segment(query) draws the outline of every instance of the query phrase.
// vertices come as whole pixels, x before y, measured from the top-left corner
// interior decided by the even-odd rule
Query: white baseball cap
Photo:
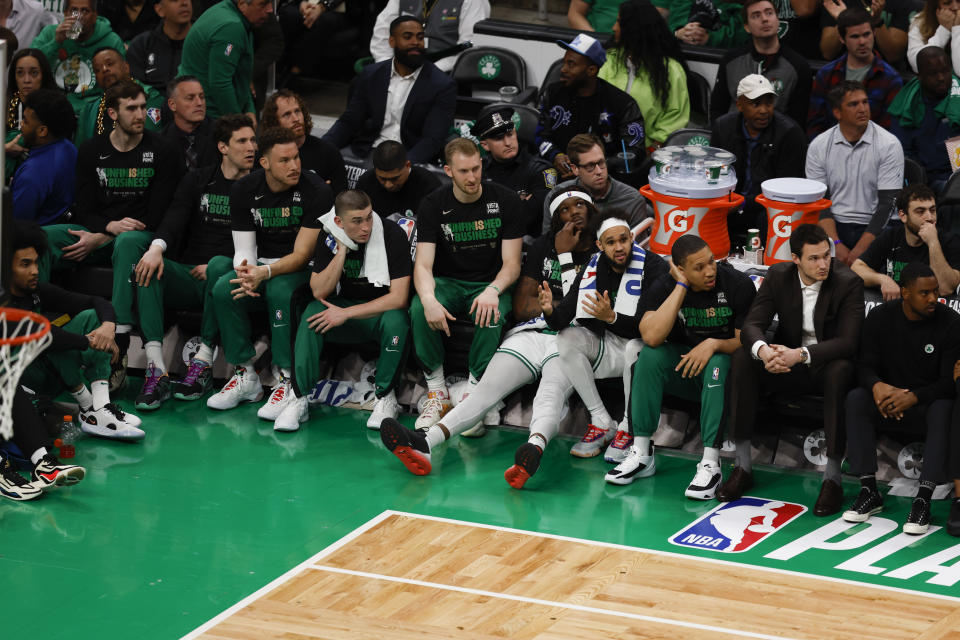
[[[744,77],[739,83],[737,87],[737,97],[744,96],[752,100],[768,94],[777,95],[777,92],[773,86],[767,78],[759,74],[751,74]]]

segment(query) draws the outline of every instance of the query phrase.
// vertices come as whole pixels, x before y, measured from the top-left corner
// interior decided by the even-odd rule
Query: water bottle
[[[66,38],[73,40],[77,40],[81,34],[84,25],[81,19],[81,15],[79,9],[73,9],[71,14],[76,20],[68,32]]]
[[[65,415],[60,425],[59,430],[60,436],[55,444],[59,447],[60,458],[73,458],[75,455],[75,443],[79,438],[82,431],[79,426],[74,423],[72,415]]]

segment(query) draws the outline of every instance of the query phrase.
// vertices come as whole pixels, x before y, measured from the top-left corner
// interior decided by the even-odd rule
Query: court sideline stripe
[[[287,582],[309,568],[319,560],[344,546],[396,513],[389,511],[384,511],[332,543],[316,554],[292,568],[256,591],[252,593],[182,637],[181,640],[191,640],[199,636],[280,585]]]
[[[960,597],[915,590],[848,579],[840,578],[727,560],[678,553],[559,535],[454,519],[399,511],[390,511],[385,513],[426,520],[470,526],[505,532],[558,540],[614,549],[647,553],[653,555],[679,559],[700,561],[732,567],[752,569],[794,577],[803,577],[859,587],[873,588],[903,595],[926,597],[943,600],[954,603],[960,603]]]
[[[648,622],[725,634],[743,638],[754,638],[764,640],[793,640],[787,636],[777,635],[777,636],[679,620],[633,613],[610,609],[540,599],[498,592],[493,592],[458,586],[398,577],[315,564],[312,569],[316,570],[423,587],[456,592],[485,597],[507,600],[548,607],[619,617]]]

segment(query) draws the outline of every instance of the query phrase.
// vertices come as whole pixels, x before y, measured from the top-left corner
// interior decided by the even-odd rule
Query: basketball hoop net
[[[49,320],[36,313],[8,307],[0,307],[0,439],[10,439],[13,435],[12,408],[14,394],[24,369],[48,346],[52,339]]]

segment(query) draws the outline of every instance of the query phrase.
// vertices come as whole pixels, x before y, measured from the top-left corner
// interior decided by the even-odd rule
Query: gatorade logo
[[[677,208],[669,212],[666,217],[667,226],[672,231],[679,233],[685,233],[688,229],[688,224],[687,219],[688,213],[686,210]]]
[[[772,222],[772,228],[775,235],[781,238],[789,238],[791,235],[791,229],[792,215],[781,215],[774,218]]]

